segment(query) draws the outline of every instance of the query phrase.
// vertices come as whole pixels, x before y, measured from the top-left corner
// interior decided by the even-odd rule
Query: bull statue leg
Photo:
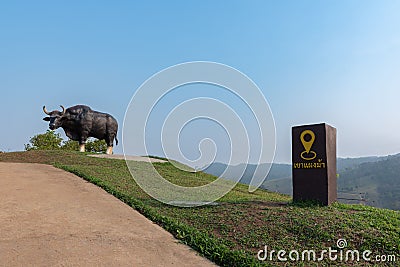
[[[115,135],[111,133],[110,135],[110,133],[105,137],[105,141],[107,145],[107,147],[106,154],[110,155],[113,154],[113,144],[115,136]]]
[[[88,133],[82,133],[82,134],[79,141],[79,151],[81,152],[85,152],[85,145],[88,137]]]
[[[79,139],[79,152],[85,152],[85,145],[87,140],[89,136],[89,132],[85,131],[81,133],[81,137]]]
[[[80,144],[79,147],[79,151],[81,152],[85,152],[85,144]]]

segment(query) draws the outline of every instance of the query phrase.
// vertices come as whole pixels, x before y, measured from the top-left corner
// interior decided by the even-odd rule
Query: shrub
[[[34,150],[58,150],[63,149],[61,150],[75,151],[79,150],[79,145],[78,141],[69,140],[65,141],[61,138],[60,134],[53,131],[48,130],[43,134],[38,134],[30,139],[29,144],[25,144],[25,151]],[[99,140],[90,138],[87,142],[85,146],[86,151],[88,152],[101,153],[105,153],[107,148],[107,143],[103,140]]]
[[[25,149],[26,151],[35,150],[56,150],[60,149],[62,140],[63,140],[60,135],[61,134],[48,130],[43,134],[38,134],[31,138],[29,142],[31,143],[29,144],[25,144]]]
[[[74,141],[69,139],[70,140],[64,141],[63,140],[62,147],[60,147],[64,150],[72,151],[76,151],[79,150],[79,143],[78,141]]]
[[[91,140],[87,140],[89,141],[87,142],[85,148],[87,152],[101,153],[105,153],[107,149],[107,145],[105,141],[104,140],[92,139]]]

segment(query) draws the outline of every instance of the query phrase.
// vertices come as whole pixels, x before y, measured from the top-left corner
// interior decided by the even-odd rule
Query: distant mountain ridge
[[[354,195],[362,193],[366,199],[366,204],[377,207],[400,210],[400,154],[387,156],[377,157],[343,158],[338,158],[337,163],[337,170],[339,174],[338,185],[338,190],[340,193]],[[261,187],[268,190],[291,195],[292,193],[292,168],[290,164],[279,164],[273,163],[270,172]],[[241,175],[240,183],[249,184],[258,165],[252,164],[238,164],[240,165],[230,166],[229,174],[223,177],[233,180],[240,176],[242,170],[245,169],[244,175]],[[204,172],[217,176],[221,175],[228,166],[222,163],[214,163],[204,170]],[[268,168],[270,164],[260,164],[259,168],[264,169]]]

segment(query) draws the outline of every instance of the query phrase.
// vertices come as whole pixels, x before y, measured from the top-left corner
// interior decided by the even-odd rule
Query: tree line
[[[47,130],[46,133],[34,135],[29,141],[29,143],[24,145],[26,151],[37,150],[60,150],[79,151],[79,145],[78,141],[68,140],[63,140],[60,134],[50,130]],[[101,153],[105,153],[107,148],[107,143],[103,140],[89,139],[85,146],[86,152]]]

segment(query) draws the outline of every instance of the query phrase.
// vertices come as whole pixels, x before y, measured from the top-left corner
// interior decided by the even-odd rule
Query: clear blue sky
[[[290,162],[290,134],[292,125],[326,122],[338,128],[338,155],[344,157],[349,156],[386,155],[400,152],[400,1],[336,1],[143,1],[139,4],[135,1],[3,1],[0,5],[0,67],[1,113],[0,150],[7,151],[21,150],[30,137],[47,129],[41,107],[45,104],[49,109],[83,103],[95,109],[111,113],[122,123],[126,108],[134,92],[147,78],[164,68],[179,63],[196,60],[220,62],[234,67],[248,75],[262,90],[270,105],[275,118],[277,137],[276,162]],[[115,150],[121,154],[122,148],[118,146]]]

